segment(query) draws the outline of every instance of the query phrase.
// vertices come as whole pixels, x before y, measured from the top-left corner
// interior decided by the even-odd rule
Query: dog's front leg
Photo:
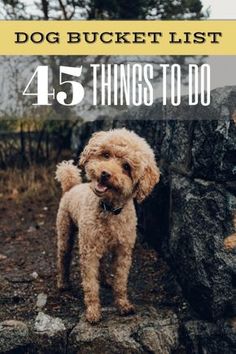
[[[86,308],[86,319],[91,323],[95,323],[99,321],[101,317],[101,307],[99,297],[99,279],[98,281],[99,263],[100,259],[95,252],[87,253],[89,252],[83,253],[83,251],[80,255],[80,267],[81,271],[82,283],[84,294],[84,300]]]
[[[120,246],[117,250],[114,267],[115,271],[113,286],[113,290],[115,299],[115,302],[120,314],[125,315],[130,314],[134,312],[134,306],[129,302],[127,294],[127,289],[128,277],[131,264],[132,260],[132,247],[128,248],[126,244],[126,246]]]

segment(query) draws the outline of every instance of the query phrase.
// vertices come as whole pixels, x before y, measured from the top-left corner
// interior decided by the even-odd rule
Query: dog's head
[[[116,129],[105,132],[105,131],[94,133],[85,148],[80,157],[80,167],[85,169],[86,174],[91,183],[92,188],[95,194],[104,200],[112,202],[115,200],[124,202],[131,198],[136,198],[139,203],[146,198],[151,192],[156,183],[158,183],[160,175],[159,170],[156,164],[154,154],[151,148],[145,140],[133,132],[124,129]]]

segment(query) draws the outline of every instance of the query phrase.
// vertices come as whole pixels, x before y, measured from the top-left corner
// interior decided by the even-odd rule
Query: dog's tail
[[[69,160],[71,161],[64,161],[58,164],[57,166],[56,175],[55,177],[61,184],[63,192],[64,193],[68,191],[74,186],[79,184],[82,183],[81,175],[80,174],[80,170],[74,165],[73,164],[73,160]]]

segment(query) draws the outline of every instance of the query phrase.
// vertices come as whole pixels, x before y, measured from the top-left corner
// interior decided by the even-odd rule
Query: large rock
[[[14,320],[6,320],[8,321],[1,322],[0,325],[0,353],[24,353],[30,342],[30,338],[28,326],[24,323],[20,321]]]
[[[223,119],[217,121],[201,122],[196,122],[193,132],[192,145],[192,160],[193,176],[220,182],[228,182],[236,180],[236,125],[233,120],[229,120],[230,116],[229,115]]]
[[[233,219],[236,207],[236,87],[225,87],[211,91],[211,106],[205,107],[200,105],[189,107],[187,98],[183,98],[181,106],[173,107],[169,102],[166,107],[162,106],[161,100],[157,100],[151,107],[134,108],[120,114],[113,119],[106,117],[102,117],[96,121],[83,125],[74,135],[77,142],[77,148],[78,154],[92,133],[97,130],[106,130],[117,127],[126,127],[135,131],[140,135],[146,138],[154,150],[162,173],[161,182],[157,185],[152,194],[138,209],[139,219],[139,226],[143,239],[160,251],[168,261],[177,276],[186,297],[200,317],[210,320],[236,315],[235,297],[236,271],[236,259],[234,250],[228,251],[224,249],[224,239],[234,232]]]
[[[201,321],[190,321],[185,324],[183,330],[183,341],[185,345],[187,354],[197,354],[201,353],[214,354],[232,354],[236,352],[236,321],[234,317],[233,319],[226,321],[219,321],[216,323],[212,323]]]
[[[31,338],[32,344],[30,348],[30,353],[39,354],[43,353],[44,354],[53,354],[53,353],[57,354],[66,352],[67,342],[67,331],[65,326],[63,322],[60,318],[50,316],[42,312],[39,312],[35,320],[33,328],[31,331]]]
[[[69,337],[69,343],[68,352],[71,354],[75,353],[82,354],[141,354],[147,353],[160,354],[170,354],[179,348],[178,333],[178,323],[177,316],[171,311],[166,314],[159,312],[151,307],[139,307],[136,315],[128,317],[119,317],[115,312],[110,309],[104,309],[103,318],[102,322],[95,326],[90,325],[83,316],[77,326],[74,328]]]
[[[167,241],[166,252],[172,265],[174,266],[179,280],[185,294],[195,309],[200,312],[203,318],[215,318],[232,313],[235,302],[233,284],[232,280],[235,275],[235,257],[230,253],[226,253],[223,244],[224,238],[232,232],[231,228],[228,195],[223,187],[212,182],[207,182],[204,180],[193,180],[173,173],[171,183],[171,208],[170,231]]]

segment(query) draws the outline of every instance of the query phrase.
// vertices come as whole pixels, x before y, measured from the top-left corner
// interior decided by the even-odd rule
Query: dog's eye
[[[125,163],[123,164],[123,168],[126,172],[130,173],[131,171],[131,166],[127,163]]]
[[[110,158],[110,154],[108,152],[104,152],[102,155],[105,159],[109,159]]]

